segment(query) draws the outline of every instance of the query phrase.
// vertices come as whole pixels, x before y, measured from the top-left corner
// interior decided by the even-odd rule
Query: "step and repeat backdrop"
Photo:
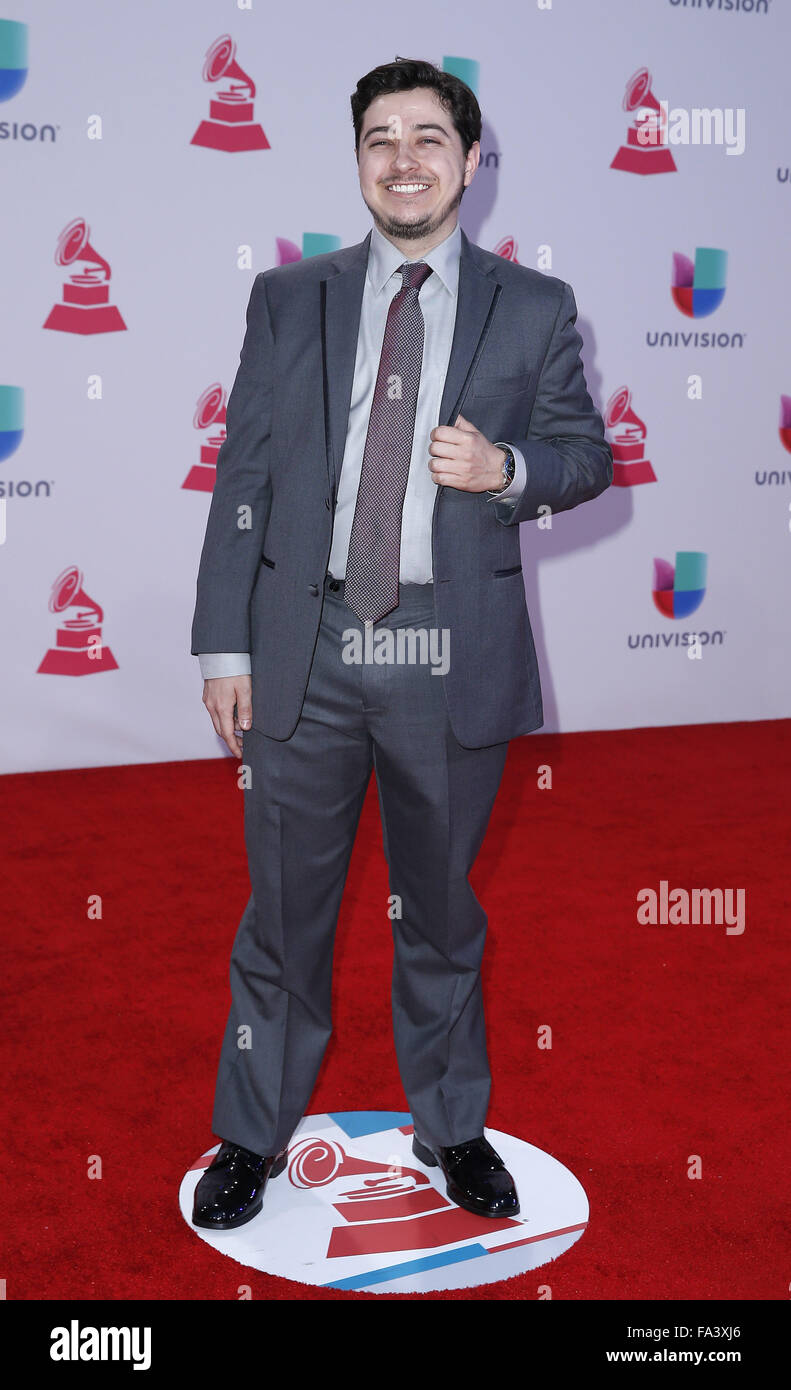
[[[1,768],[14,771],[223,756],[201,700],[202,680],[189,644],[197,566],[252,282],[258,270],[359,242],[371,227],[356,176],[349,97],[362,73],[397,56],[426,58],[462,77],[476,92],[484,115],[481,164],[459,210],[464,231],[478,245],[572,283],[590,392],[604,416],[615,459],[615,485],[591,505],[522,527],[524,578],[542,671],[547,729],[580,730],[786,717],[791,713],[788,610],[791,545],[791,131],[786,108],[791,18],[786,0],[505,0],[493,11],[467,0],[449,7],[404,0],[396,8],[366,4],[275,6],[254,0],[112,0],[6,3],[0,9],[0,152],[2,203],[0,378]]]

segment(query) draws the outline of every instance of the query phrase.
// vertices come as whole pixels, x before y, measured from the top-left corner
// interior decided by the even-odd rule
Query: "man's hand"
[[[506,457],[504,451],[493,444],[472,424],[459,413],[454,426],[439,426],[431,430],[431,437],[429,468],[435,483],[473,492],[503,489],[503,464]]]
[[[202,699],[209,712],[215,730],[223,739],[234,756],[241,757],[243,748],[236,735],[235,723],[239,724],[242,730],[251,729],[252,711],[252,684],[250,675],[222,677],[205,680]],[[236,722],[233,716],[236,707]]]

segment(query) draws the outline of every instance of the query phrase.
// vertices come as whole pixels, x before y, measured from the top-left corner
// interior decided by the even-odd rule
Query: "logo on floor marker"
[[[233,1231],[217,1232],[191,1227],[199,1237],[240,1263],[277,1276],[312,1285],[378,1293],[435,1291],[487,1284],[534,1269],[558,1257],[579,1239],[588,1222],[588,1202],[583,1188],[571,1172],[545,1152],[509,1135],[487,1128],[486,1135],[515,1179],[522,1209],[518,1218],[488,1219],[466,1212],[446,1197],[444,1176],[439,1168],[427,1169],[412,1154],[412,1122],[409,1113],[344,1112],[304,1117],[290,1142],[287,1169],[267,1184],[262,1211],[251,1221]],[[216,1145],[193,1164],[181,1183],[180,1208],[190,1226],[194,1190],[220,1145]]]

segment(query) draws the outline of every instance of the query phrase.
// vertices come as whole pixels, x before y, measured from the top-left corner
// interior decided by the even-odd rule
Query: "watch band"
[[[516,467],[515,460],[512,450],[506,443],[496,442],[495,447],[502,449],[506,455],[502,465],[503,475],[503,482],[501,488],[495,490],[489,489],[491,495],[496,496],[507,488],[514,479]]]

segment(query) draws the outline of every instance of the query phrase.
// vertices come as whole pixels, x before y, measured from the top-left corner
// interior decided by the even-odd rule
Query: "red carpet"
[[[516,741],[473,882],[490,916],[484,980],[494,1088],[488,1122],[546,1149],[575,1172],[588,1192],[592,1212],[588,1231],[560,1261],[513,1280],[436,1298],[535,1299],[538,1285],[550,1283],[555,1300],[788,1298],[787,1209],[788,952],[787,809],[791,767],[790,721],[591,734],[534,736]],[[287,1283],[244,1269],[193,1236],[179,1213],[176,1196],[184,1170],[215,1140],[209,1128],[217,1059],[228,1006],[228,956],[248,889],[235,765],[230,759],[4,777],[6,864],[2,963],[5,1217],[3,1275],[9,1299],[235,1299],[246,1281],[257,1299],[377,1297]],[[372,782],[352,864],[336,951],[335,1026],[311,1110],[405,1109],[389,1031],[390,922],[375,789]],[[674,887],[745,888],[746,931],[728,936],[724,926],[644,926],[637,923],[637,892],[664,880]],[[551,765],[554,788],[538,791],[536,767]],[[553,1049],[537,1050],[537,1028],[551,1025]],[[703,1162],[700,1181],[686,1176],[692,1154]],[[102,919],[88,917],[91,895],[102,898]],[[101,1159],[102,1180],[87,1177],[93,1155]]]

